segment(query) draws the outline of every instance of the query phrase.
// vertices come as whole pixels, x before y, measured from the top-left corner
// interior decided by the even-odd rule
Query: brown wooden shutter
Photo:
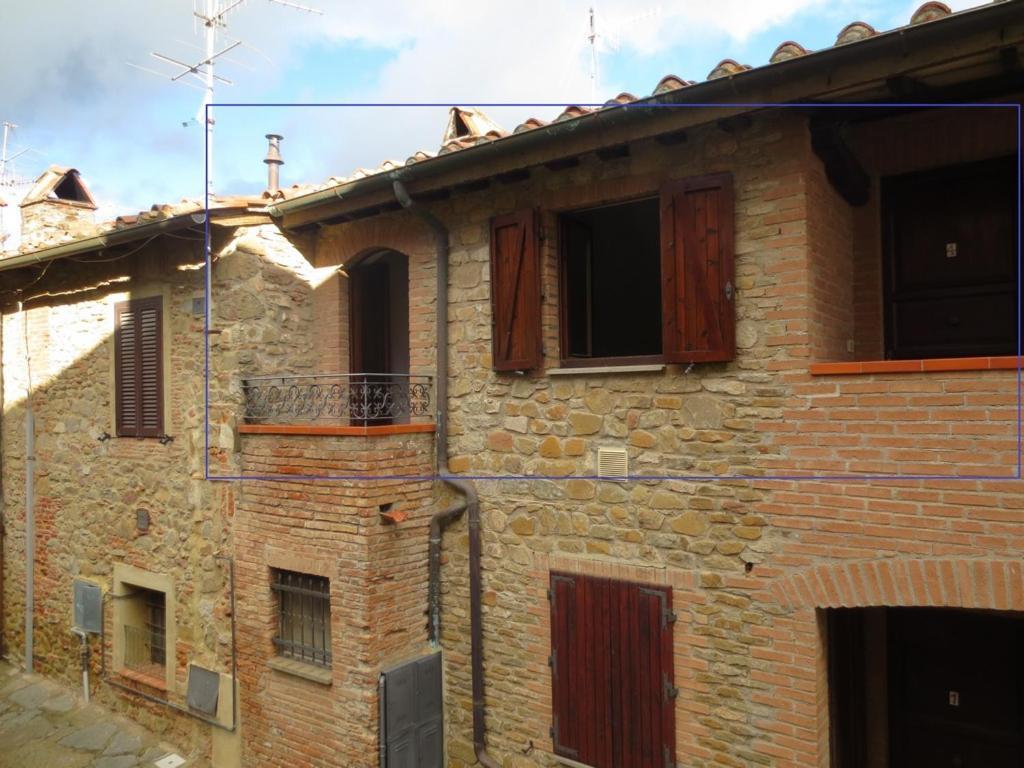
[[[542,358],[540,264],[535,210],[528,210],[494,218],[491,223],[491,276],[493,368],[500,371],[524,370],[540,367]]]
[[[551,573],[553,717],[553,738],[555,753],[598,768],[633,766],[640,768],[661,768],[675,761],[675,732],[670,589],[575,574]]]
[[[669,362],[707,362],[732,360],[735,355],[734,215],[732,174],[717,174],[683,181],[667,186],[661,193],[661,214],[663,305],[663,339],[664,355]]]
[[[115,373],[116,427],[118,436],[155,437],[163,433],[162,319],[162,299],[158,296],[118,303],[115,307]]]

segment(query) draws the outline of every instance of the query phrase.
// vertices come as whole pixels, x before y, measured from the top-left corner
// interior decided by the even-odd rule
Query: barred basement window
[[[124,625],[124,666],[134,671],[163,679],[166,662],[166,597],[163,592],[141,588],[134,588],[131,602],[135,607],[134,620]]]
[[[273,569],[272,587],[278,598],[278,626],[274,642],[279,656],[324,667],[331,666],[330,610],[329,580],[325,577],[316,576],[283,570]]]

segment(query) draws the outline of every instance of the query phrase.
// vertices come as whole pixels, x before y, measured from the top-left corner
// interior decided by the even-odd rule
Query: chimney
[[[36,181],[19,205],[21,217],[21,247],[37,248],[80,236],[93,228],[96,204],[76,169],[51,165]]]
[[[280,142],[283,136],[274,134],[268,134],[265,136],[268,140],[268,151],[266,156],[263,161],[268,167],[268,180],[267,191],[272,194],[279,192],[279,178],[280,166],[284,164],[283,160],[280,153]]]

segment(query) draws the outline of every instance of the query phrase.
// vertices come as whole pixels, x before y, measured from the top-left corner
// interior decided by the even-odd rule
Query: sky
[[[489,115],[509,131],[530,115],[550,120],[565,105],[592,102],[589,8],[594,7],[598,55],[596,100],[602,102],[623,91],[647,96],[666,73],[701,81],[723,57],[758,66],[785,40],[795,40],[811,50],[831,46],[842,26],[859,19],[882,31],[906,24],[921,0],[525,0],[514,2],[447,0],[286,0],[316,7],[322,14],[308,13],[267,0],[243,0],[228,14],[220,45],[239,39],[244,43],[219,60],[216,72],[234,83],[218,86],[215,101],[224,104],[525,104],[550,105],[484,108]],[[179,70],[150,56],[153,51],[190,63],[202,58],[202,26],[195,24],[193,0],[55,0],[34,3],[0,0],[0,120],[16,124],[8,154],[24,151],[11,166],[17,177],[32,179],[51,163],[78,168],[100,206],[100,218],[147,209],[152,203],[202,197],[204,181],[204,132],[201,126],[202,91],[170,80]],[[282,184],[319,182],[391,159],[403,161],[419,149],[438,150],[446,119],[445,106],[225,107],[215,108],[213,191],[224,194],[258,193],[266,184],[266,133],[284,134]],[[18,193],[0,189],[9,204],[3,225],[10,228]],[[946,0],[957,11],[985,0]]]

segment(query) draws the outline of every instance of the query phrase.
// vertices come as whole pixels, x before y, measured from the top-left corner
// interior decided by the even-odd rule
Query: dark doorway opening
[[[900,768],[916,766],[963,768],[1022,768],[1024,761],[1024,668],[1020,652],[1024,638],[1024,615],[992,611],[920,608],[827,610],[832,768]]]
[[[387,424],[407,419],[400,405],[403,397],[407,397],[410,353],[409,340],[408,266],[406,257],[394,251],[380,251],[369,256],[349,270],[349,297],[350,319],[349,359],[351,378],[350,421],[357,425]]]

